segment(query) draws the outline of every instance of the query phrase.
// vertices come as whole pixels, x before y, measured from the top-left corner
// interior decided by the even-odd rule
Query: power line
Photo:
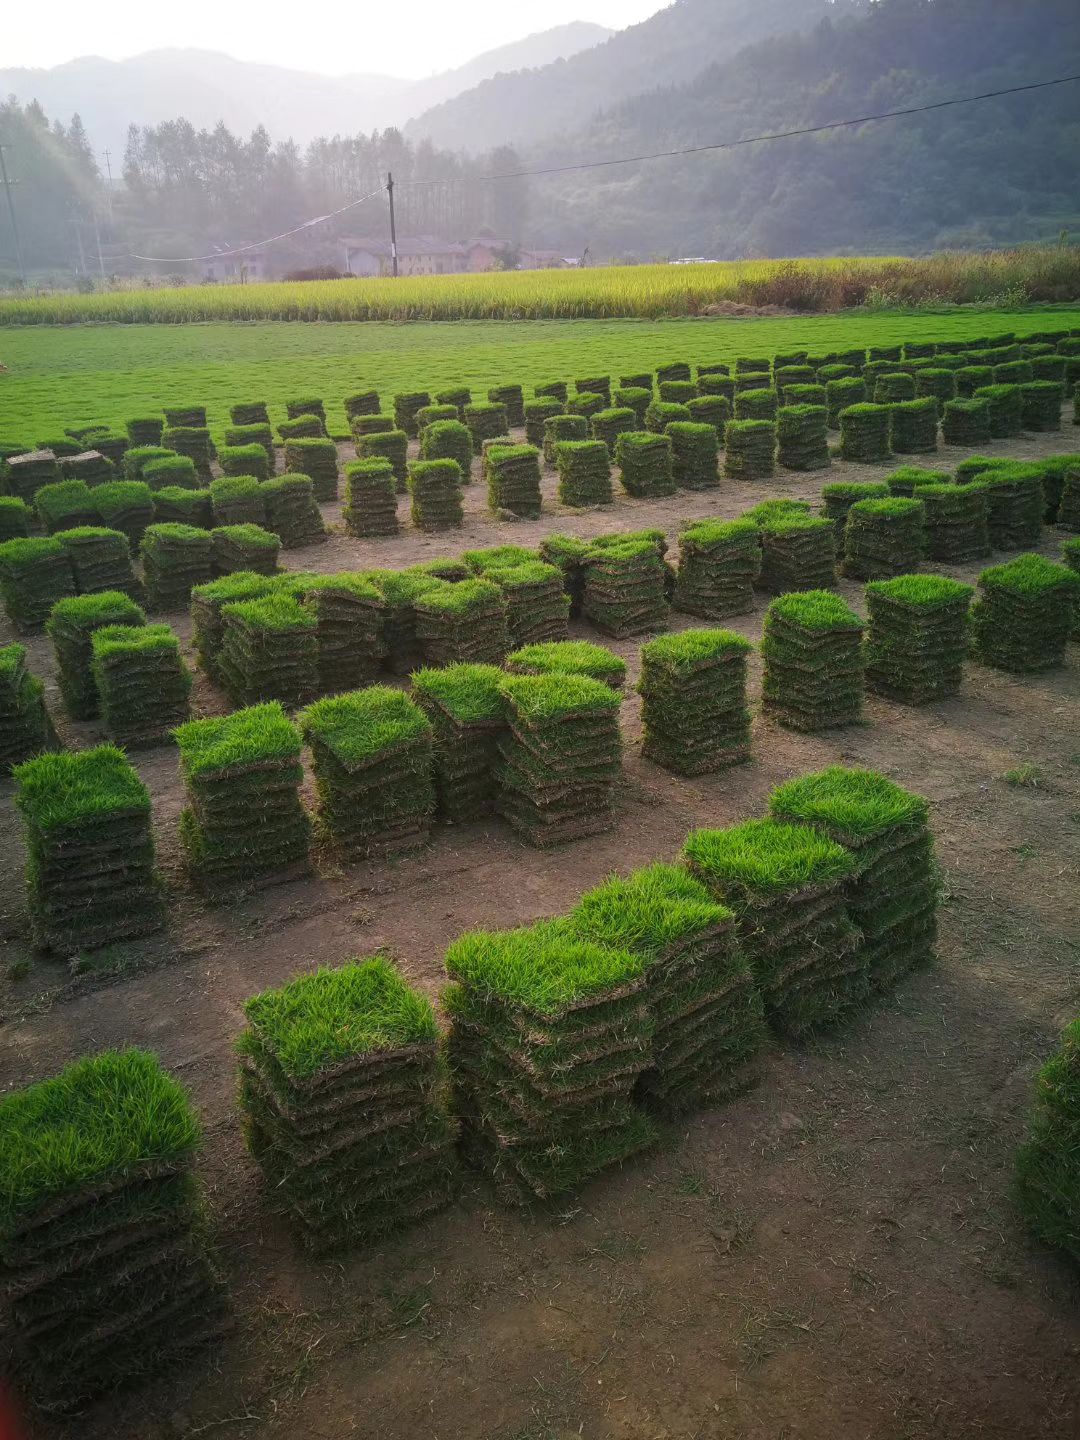
[[[484,182],[547,176],[734,149],[791,138],[806,137],[861,125],[920,114],[1053,87],[1080,81],[1080,73],[1047,80],[850,118],[818,125],[650,153],[483,175],[471,177]],[[225,258],[259,249],[335,218],[382,193],[375,190],[326,214],[312,218],[291,229],[261,241],[208,255],[189,257],[157,257],[132,254],[127,258],[158,263],[195,263]],[[446,178],[395,182],[395,188],[413,189],[449,183]]]

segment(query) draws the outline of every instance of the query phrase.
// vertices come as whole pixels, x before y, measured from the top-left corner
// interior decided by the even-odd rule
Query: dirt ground
[[[36,1420],[31,1433],[94,1440],[195,1440],[195,1436],[399,1440],[949,1440],[1080,1435],[1080,1288],[1075,1274],[1021,1231],[1008,1203],[1013,1149],[1024,1131],[1033,1073],[1080,1004],[1080,646],[1061,671],[1016,678],[972,665],[958,697],[919,711],[870,698],[864,726],[803,737],[757,719],[753,763],[707,778],[679,780],[640,759],[638,705],[631,691],[623,706],[626,757],[615,831],[548,855],[522,847],[499,821],[437,830],[430,848],[406,860],[339,867],[223,907],[209,907],[185,889],[176,830],[183,799],[174,751],[166,747],[134,757],[152,794],[160,863],[170,885],[170,927],[162,938],[92,956],[86,973],[28,951],[21,888],[22,844],[9,781],[0,785],[1,1088],[45,1078],[71,1059],[107,1045],[148,1045],[189,1088],[206,1126],[200,1164],[237,1314],[235,1332],[212,1353],[63,1427]],[[871,765],[929,798],[946,884],[939,963],[845,1028],[802,1048],[775,1049],[759,1088],[724,1108],[690,1117],[653,1152],[593,1184],[554,1213],[524,1214],[501,1208],[473,1174],[452,1209],[368,1253],[323,1264],[305,1259],[266,1207],[238,1125],[231,1047],[246,996],[310,968],[388,947],[412,980],[437,996],[446,944],[464,928],[513,926],[562,911],[608,874],[676,855],[688,829],[760,815],[778,781],[831,762]],[[288,553],[289,567],[325,570],[401,564],[501,541],[531,544],[555,528],[585,535],[659,524],[673,537],[688,517],[735,514],[768,494],[817,496],[825,473],[654,501],[627,501],[584,514],[561,512],[548,475],[544,520],[503,525],[488,517],[480,484],[470,486],[465,528],[447,536],[359,542],[336,532],[326,545]],[[68,742],[92,744],[99,732],[63,721],[48,641],[33,636],[28,649]],[[1080,450],[1080,430],[995,444],[992,451],[1024,455]],[[759,639],[766,597],[732,628]],[[200,714],[225,708],[199,678],[194,698]],[[881,477],[865,467],[834,465],[834,477]],[[613,645],[636,670],[640,640]],[[1008,783],[1003,774],[1025,764],[1032,784]],[[1062,535],[1047,530],[1043,550],[1055,556]],[[843,582],[842,593],[861,608],[860,586]],[[168,618],[188,640],[186,616]]]

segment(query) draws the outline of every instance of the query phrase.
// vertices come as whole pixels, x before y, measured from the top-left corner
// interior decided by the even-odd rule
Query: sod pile
[[[284,449],[284,468],[287,473],[307,475],[311,480],[314,497],[317,502],[332,502],[337,500],[339,479],[338,472],[337,447],[331,439],[302,438],[286,442]]]
[[[131,447],[160,445],[165,423],[165,415],[154,415],[130,419],[125,422],[125,428]]]
[[[361,453],[361,438],[368,435],[391,432],[396,429],[393,417],[388,414],[373,413],[353,417],[350,427],[357,453]],[[408,438],[406,435],[406,446]]]
[[[15,769],[15,802],[23,817],[27,851],[26,884],[33,939],[39,948],[63,954],[99,947],[157,931],[164,923],[164,908],[154,866],[150,798],[145,786],[119,749],[107,744],[91,750],[42,754]]]
[[[279,701],[291,707],[303,703],[317,693],[318,680],[316,616],[284,590],[276,589],[266,596],[232,602],[221,607],[222,637],[217,662],[218,673],[234,705],[249,706],[266,701]]]
[[[205,406],[187,403],[182,405],[171,407],[167,406],[163,407],[166,426],[181,427],[205,427],[207,423],[207,411]]]
[[[384,603],[383,640],[386,653],[386,665],[395,674],[408,675],[424,663],[424,654],[417,633],[416,603],[420,596],[430,591],[444,589],[444,582],[416,566],[404,571],[376,570],[368,572],[367,576],[379,591]]]
[[[209,1254],[200,1196],[190,1168],[200,1129],[187,1094],[148,1052],[132,1049],[101,1052],[70,1065],[55,1077],[8,1094],[0,1104],[0,1180],[5,1198],[0,1220],[0,1259],[5,1281],[4,1325],[12,1338],[11,1371],[23,1392],[41,1411],[82,1412],[91,1401],[143,1376],[157,1375],[178,1358],[218,1340],[229,1326],[224,1291]]]
[[[839,414],[840,442],[840,454],[843,459],[866,463],[875,463],[888,459],[891,453],[890,438],[891,418],[903,407],[856,403],[849,406]],[[936,427],[936,408],[933,420]],[[917,401],[909,404],[917,405]]]
[[[689,422],[671,422],[664,433],[671,445],[673,480],[679,489],[699,491],[718,487],[718,436],[714,425]]]
[[[510,647],[507,623],[507,602],[503,591],[489,579],[472,579],[453,584],[441,583],[427,587],[414,597],[412,606],[416,639],[425,663],[432,666],[462,663],[500,664]]]
[[[665,433],[668,425],[674,422],[692,423],[692,415],[687,405],[657,400],[651,403],[647,409],[645,419],[646,430],[658,434]]]
[[[485,472],[487,484],[488,506],[493,513],[503,512],[522,518],[537,519],[541,512],[541,453],[533,444],[491,446],[485,457]]]
[[[433,404],[422,408],[417,414],[417,421],[421,442],[425,431],[431,424],[447,420],[458,422],[459,414],[458,406],[451,404]]]
[[[827,517],[795,512],[777,512],[760,518],[761,567],[756,585],[768,593],[781,594],[788,592],[825,590],[835,586],[836,579],[835,528]]]
[[[192,588],[190,610],[192,626],[192,641],[199,666],[216,685],[221,683],[218,663],[224,628],[221,612],[223,606],[242,600],[258,598],[269,594],[275,589],[275,581],[269,577],[246,572],[236,572]]]
[[[37,491],[44,486],[61,482],[61,471],[55,455],[51,450],[38,450],[7,457],[5,464],[7,487],[11,493],[28,502],[32,501]]]
[[[568,386],[565,381],[553,380],[534,385],[533,392],[537,398],[552,398],[558,400],[561,404],[565,404],[568,398]]]
[[[265,510],[264,525],[278,536],[284,548],[289,549],[324,541],[326,537],[325,525],[314,494],[313,483],[307,475],[285,473],[261,484],[261,492]]]
[[[1015,360],[995,364],[993,371],[995,384],[1012,384],[1021,385],[1033,382],[1033,373],[1029,361]]]
[[[223,476],[250,476],[262,481],[268,479],[273,469],[272,460],[264,444],[254,442],[241,444],[229,444],[221,446],[218,451],[218,460]],[[297,446],[306,443],[323,443],[332,444],[332,442],[314,442],[290,441],[285,448],[287,469],[300,468],[289,461],[290,452],[295,452]]]
[[[977,365],[963,366],[955,372],[956,385],[958,398],[970,398],[975,396],[978,391],[993,384],[993,369],[989,366]]]
[[[582,613],[603,632],[616,639],[668,628],[670,617],[667,596],[667,572],[661,552],[652,540],[630,538],[605,545],[594,544],[585,554],[583,569]]]
[[[147,445],[129,448],[124,457],[122,466],[124,477],[129,480],[142,480],[145,467],[154,460],[163,459],[177,459],[176,452],[159,445]]]
[[[732,420],[726,427],[724,441],[725,445],[724,474],[730,478],[752,481],[770,478],[775,474],[775,459],[777,443],[777,425],[767,420]]]
[[[633,411],[635,418],[633,429],[639,431],[645,428],[645,421],[647,410],[653,399],[653,393],[651,387],[631,385],[622,385],[613,392],[613,405],[619,408],[628,408]]]
[[[95,525],[97,514],[91,489],[82,480],[65,480],[40,488],[34,498],[34,504],[46,535],[53,535],[64,530]]]
[[[611,379],[607,376],[579,379],[574,382],[576,393],[593,393],[601,395],[607,404],[611,404]]]
[[[212,549],[212,562],[214,574],[219,576],[239,571],[268,575],[277,574],[280,548],[280,538],[255,523],[216,527],[210,533]]]
[[[777,414],[778,460],[782,467],[798,471],[808,471],[827,468],[831,463],[828,439],[826,407],[809,405],[784,405]]]
[[[471,470],[473,453],[471,436],[467,427],[458,420],[439,420],[424,428],[419,451],[423,460],[453,459],[460,467],[462,484],[467,484],[471,478]]]
[[[343,405],[347,419],[351,428],[353,421],[359,416],[379,415],[381,407],[379,393],[375,390],[370,389],[362,391],[358,391],[344,397]]]
[[[920,368],[915,374],[916,398],[933,398],[937,404],[939,415],[947,402],[956,398],[956,379],[952,369],[936,367]]]
[[[563,414],[551,417],[544,422],[543,452],[545,463],[554,468],[556,462],[558,446],[565,441],[585,442],[589,438],[589,423],[587,417]]]
[[[28,537],[33,516],[30,507],[22,500],[16,496],[0,495],[0,543],[11,539]]]
[[[493,405],[503,407],[506,413],[507,426],[511,428],[521,428],[525,424],[523,387],[515,384],[505,384],[489,388],[487,395],[488,402]]]
[[[845,526],[842,571],[847,576],[866,580],[885,579],[915,571],[926,554],[924,512],[920,499],[891,495],[887,498],[859,501],[850,508]]]
[[[464,422],[470,433],[474,453],[481,453],[483,446],[483,442],[488,439],[496,439],[508,435],[510,427],[506,405],[491,402],[487,403],[474,403],[464,408]]]
[[[44,626],[55,603],[64,597],[75,594],[74,580],[68,555],[59,540],[51,537],[12,538],[0,545],[0,593],[3,597],[6,614],[19,632],[26,632]]]
[[[836,553],[842,556],[844,548],[844,534],[848,514],[852,506],[862,500],[886,498],[890,492],[890,485],[879,482],[836,481],[824,485],[821,492],[824,508],[824,515],[833,523]]]
[[[374,683],[384,652],[382,632],[384,604],[379,591],[371,579],[355,572],[344,572],[336,574],[310,574],[285,581],[290,591],[316,619],[317,688],[320,694],[336,694]]]
[[[163,611],[183,609],[188,603],[192,587],[212,579],[212,543],[208,531],[181,524],[154,524],[145,531],[142,547],[144,579],[148,609]]]
[[[115,475],[114,465],[95,448],[72,456],[60,458],[61,473],[65,479],[80,479],[91,488],[111,480]]]
[[[262,424],[269,425],[269,415],[266,403],[261,401],[240,402],[231,406],[229,411],[230,419],[233,425],[238,427]]]
[[[612,790],[620,769],[619,697],[608,685],[581,675],[551,673],[540,675],[508,675],[503,682],[508,729],[500,736],[496,808],[526,842],[540,848],[608,830],[614,822]]]
[[[757,819],[723,830],[700,830],[689,835],[683,852],[688,869],[712,895],[735,914],[738,943],[761,993],[767,1019],[781,1032],[797,1036],[833,1022],[866,995],[867,979],[858,952],[860,933],[851,921],[844,890],[856,867],[850,852],[823,833],[808,826],[785,823],[774,819]]]
[[[385,459],[392,465],[398,492],[405,493],[407,483],[407,467],[408,435],[402,428],[365,433],[358,433],[356,439],[356,449],[358,457],[365,460]]]
[[[563,414],[563,404],[555,398],[541,397],[524,403],[524,420],[526,443],[539,449],[543,446],[545,424],[548,419]]]
[[[874,403],[880,405],[888,405],[915,400],[916,394],[914,376],[901,372],[896,373],[885,373],[878,375],[874,383],[872,398]]]
[[[988,666],[1019,673],[1036,672],[1063,664],[1074,616],[1074,607],[1080,591],[1080,575],[1037,554],[1024,554],[1009,562],[983,571],[979,577],[979,593],[971,611],[973,651]]]
[[[621,690],[625,682],[627,667],[624,660],[605,647],[583,640],[566,640],[533,644],[520,648],[506,657],[506,668],[510,673],[540,675],[560,674],[581,675],[601,682],[616,690]]]
[[[267,515],[262,485],[254,476],[229,476],[215,479],[209,488],[213,519],[219,525],[252,524],[263,524]]]
[[[453,983],[442,994],[452,1025],[448,1051],[453,1075],[453,1105],[462,1125],[463,1149],[468,1160],[491,1180],[502,1199],[523,1203],[551,1199],[577,1189],[604,1169],[620,1163],[655,1141],[655,1125],[632,1102],[635,1085],[651,1058],[652,1021],[646,996],[643,955],[583,940],[565,920],[502,933],[474,932],[460,936],[447,951],[446,968]]]
[[[684,362],[671,362],[657,368],[655,374],[657,384],[675,381],[689,382],[692,377],[691,365]]]
[[[602,441],[594,440],[571,441],[560,441],[556,448],[556,465],[558,472],[558,497],[561,503],[576,508],[612,503],[611,464],[607,446]]]
[[[396,427],[414,440],[419,434],[419,423],[417,417],[420,410],[432,404],[432,397],[427,391],[421,392],[404,392],[393,395],[393,416]]]
[[[449,823],[465,823],[492,812],[495,799],[495,767],[498,756],[498,739],[505,727],[504,704],[501,692],[502,670],[492,665],[462,664],[420,670],[412,676],[413,696],[430,721],[433,739],[433,775],[438,818]]]
[[[645,964],[646,998],[654,1026],[649,1065],[637,1081],[638,1098],[668,1115],[720,1104],[757,1082],[757,1059],[764,1040],[763,1006],[750,968],[737,943],[734,912],[712,900],[707,890],[689,874],[673,865],[654,864],[626,878],[614,878],[583,896],[566,921],[581,938],[615,949],[641,955]]]
[[[854,366],[837,362],[818,367],[815,373],[818,380],[827,385],[833,381],[842,379],[859,378],[857,370]],[[808,367],[812,372],[814,367]]]
[[[209,430],[203,425],[170,425],[163,430],[162,441],[164,447],[188,458],[193,462],[201,483],[208,484],[212,477],[211,464],[214,452]]]
[[[104,591],[124,591],[130,594],[136,593],[139,587],[133,571],[129,544],[126,536],[120,532],[98,526],[84,526],[62,531],[57,538],[68,556],[75,582],[76,591],[80,594],[90,594]]]
[[[1055,381],[1041,381],[1037,380],[1019,385],[1022,408],[1022,426],[1025,431],[1042,432],[1061,430],[1061,385]]]
[[[927,559],[955,564],[984,557],[991,552],[987,515],[987,487],[977,481],[966,484],[934,484],[920,486],[916,496],[923,507]]]
[[[770,813],[776,821],[805,825],[845,848],[854,863],[845,887],[848,912],[862,936],[855,955],[870,993],[890,989],[906,973],[933,960],[937,929],[938,880],[926,801],[874,771],[833,766],[782,784],[770,798]]]
[[[860,407],[867,402],[867,391],[865,382],[858,377],[848,376],[826,380],[826,402],[828,427],[834,430],[843,428],[840,419],[842,412],[852,407]]]
[[[445,459],[413,461],[409,466],[407,483],[410,497],[410,511],[412,522],[417,529],[431,532],[460,527],[463,521],[461,470],[456,461]]]
[[[801,364],[796,364],[774,363],[773,378],[778,388],[782,390],[791,384],[814,383],[815,379],[815,372],[812,366]]]
[[[9,774],[14,766],[45,751],[59,748],[59,743],[44,700],[44,687],[41,681],[26,669],[26,649],[17,643],[0,647],[0,774]]]
[[[1080,577],[1080,537],[1071,537],[1063,542],[1061,547],[1063,563]],[[1073,614],[1073,625],[1071,635],[1072,640],[1080,640],[1080,592],[1078,592],[1074,601]]]
[[[942,432],[945,443],[949,445],[964,446],[979,445],[987,442],[991,437],[989,404],[985,399],[972,397],[968,399],[955,399],[946,402],[943,410]]]
[[[824,589],[782,595],[771,602],[766,613],[761,651],[764,662],[762,693],[763,709],[788,728],[807,732],[857,723],[862,715],[864,684],[862,645],[863,622],[838,596]]]
[[[570,617],[575,618],[580,615],[583,602],[585,585],[585,564],[591,543],[579,537],[552,533],[541,541],[539,548],[540,557],[546,562],[554,565],[562,571],[564,588],[570,600]]]
[[[484,577],[500,589],[506,601],[506,619],[509,647],[515,649],[525,645],[566,639],[570,602],[563,586],[563,577],[560,568],[536,559],[510,565],[492,567],[484,570]]]
[[[204,489],[189,489],[169,486],[152,492],[152,524],[177,523],[209,530],[213,525],[213,506],[209,491]]]
[[[986,486],[987,517],[991,545],[996,549],[1005,550],[1023,549],[1040,543],[1046,506],[1042,470],[1037,464],[1027,465],[1021,462],[1005,462],[979,474],[977,479]]]
[[[956,692],[960,686],[967,647],[967,619],[973,588],[940,575],[903,575],[890,580],[870,582],[865,589],[869,620],[865,652],[867,687],[891,699],[914,705],[926,704]]]
[[[228,891],[274,883],[307,874],[311,825],[298,795],[302,778],[300,733],[278,704],[270,703],[239,710],[230,715],[190,721],[175,731],[188,805],[180,817],[180,837],[190,874],[206,890]]]
[[[750,612],[754,607],[753,587],[761,571],[762,555],[759,529],[752,520],[704,520],[693,523],[681,532],[679,539],[679,564],[672,604],[677,611],[707,619],[717,619]]]
[[[117,591],[67,597],[57,602],[48,620],[47,629],[56,657],[60,692],[66,710],[74,720],[92,719],[98,712],[98,694],[92,669],[92,638],[94,631],[103,627],[140,626],[145,625],[145,615],[139,606],[125,593]]]
[[[167,740],[173,728],[188,719],[192,677],[181,656],[178,638],[167,624],[144,625],[109,625],[93,630],[91,638],[93,676],[104,726],[110,740],[129,749],[160,744]]]
[[[235,425],[226,428],[224,432],[226,447],[242,448],[246,451],[249,446],[258,445],[265,453],[268,474],[273,474],[276,462],[273,432],[268,423],[257,424]],[[223,463],[222,457],[225,446],[218,451],[219,462]]]
[[[686,407],[694,424],[707,424],[716,432],[718,446],[722,442],[725,429],[732,416],[732,407],[724,396],[709,395],[697,398],[689,402]]]
[[[599,410],[591,419],[591,434],[593,439],[604,442],[610,455],[614,456],[618,439],[623,434],[637,430],[638,421],[634,411],[626,407],[615,407]]]
[[[701,775],[750,759],[750,714],[746,702],[746,665],[751,643],[732,632],[718,629],[692,629],[656,638],[642,647],[639,692],[642,696],[643,756],[679,775]]]
[[[691,400],[698,397],[698,388],[692,381],[665,381],[659,383],[657,389],[659,400],[664,403],[671,404],[685,405]]]
[[[908,465],[900,467],[888,475],[885,482],[889,494],[906,498],[921,498],[922,488],[951,484],[950,472],[928,470],[921,467]]]
[[[1066,453],[1042,457],[1035,463],[1042,472],[1042,480],[1046,505],[1044,515],[1045,523],[1050,524],[1057,523],[1067,474],[1072,469],[1080,465],[1080,453]]]
[[[736,420],[745,421],[776,421],[780,402],[777,390],[773,388],[750,388],[737,393],[734,400],[733,414]]]
[[[725,375],[719,374],[707,374],[700,377],[698,382],[699,398],[709,396],[725,398],[733,407],[735,392],[735,380]]]
[[[278,990],[263,992],[244,1003],[248,1026],[236,1042],[240,1065],[239,1097],[249,1148],[264,1174],[268,1188],[308,1250],[319,1253],[367,1245],[430,1214],[450,1201],[455,1175],[454,1130],[444,1102],[445,1071],[436,1021],[430,1002],[407,985],[390,962],[380,956],[303,976]]]
[[[1080,531],[1080,463],[1069,467],[1066,471],[1063,480],[1062,492],[1058,510],[1057,523],[1061,528],[1071,531]]]
[[[432,754],[433,730],[420,707],[404,692],[384,686],[372,687],[316,701],[298,716],[302,733],[311,750],[317,796],[316,825],[324,840],[358,858],[401,851],[427,843],[435,801]]]
[[[1074,1261],[1080,1263],[1080,1019],[1065,1029],[1060,1050],[1039,1071],[1027,1138],[1017,1151],[1014,1193],[1019,1210],[1029,1228],[1046,1243],[1066,1252]]]
[[[463,418],[464,407],[472,402],[472,393],[470,387],[460,386],[452,386],[436,392],[434,396],[435,403],[441,405],[453,405],[457,412],[457,417],[459,421]]]
[[[657,497],[674,494],[676,488],[673,470],[673,442],[668,435],[635,430],[620,434],[615,447],[615,460],[620,472],[620,481],[627,494],[636,498]]]
[[[352,462],[345,467],[345,497],[343,515],[346,531],[349,535],[362,538],[396,535],[399,531],[395,477],[391,464],[384,460],[361,460]]]

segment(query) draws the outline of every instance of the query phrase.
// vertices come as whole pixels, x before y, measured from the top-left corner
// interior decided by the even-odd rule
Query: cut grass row
[[[221,440],[229,405],[245,399],[267,400],[274,424],[285,418],[285,400],[305,391],[324,399],[333,430],[344,434],[343,396],[371,386],[385,396],[421,387],[432,391],[461,383],[482,394],[495,384],[511,381],[529,386],[548,380],[649,371],[669,362],[733,361],[739,354],[772,354],[801,349],[821,353],[914,340],[950,340],[1080,326],[1080,307],[1047,309],[866,313],[759,319],[598,320],[389,325],[284,323],[49,327],[8,329],[0,340],[0,357],[9,371],[0,377],[0,438],[36,440],[66,426],[104,421],[118,428],[133,415],[191,401],[207,404],[214,437]]]

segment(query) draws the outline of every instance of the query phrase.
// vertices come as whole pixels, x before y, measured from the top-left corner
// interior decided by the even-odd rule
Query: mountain
[[[502,72],[546,65],[606,40],[613,32],[601,26],[575,22],[543,31],[478,56],[459,68],[416,81],[379,75],[360,74],[332,76],[237,60],[219,52],[190,48],[154,50],[119,62],[86,56],[49,69],[0,69],[0,97],[14,96],[24,104],[36,99],[47,113],[65,123],[78,112],[96,150],[110,149],[114,157],[113,172],[117,174],[129,124],[153,125],[182,116],[198,129],[210,129],[222,120],[233,133],[247,134],[262,124],[276,141],[291,138],[303,146],[319,135],[352,134],[403,124],[408,118]]]
[[[570,254],[588,244],[596,256],[703,255],[719,258],[813,254],[903,253],[939,247],[976,248],[1050,237],[1080,223],[1080,84],[1064,84],[1028,93],[740,148],[572,173],[536,183],[530,209],[539,222],[533,244],[561,244]],[[807,33],[775,36],[705,70],[688,83],[628,99],[578,130],[537,147],[525,158],[539,166],[654,152],[774,133],[1080,74],[1080,6],[1070,0],[907,0],[877,0],[863,10],[822,21]]]
[[[604,43],[527,73],[499,74],[417,116],[405,129],[411,139],[428,139],[439,147],[475,151],[489,149],[493,142],[522,146],[537,142],[554,133],[571,132],[587,125],[595,113],[630,97],[688,81],[710,64],[724,61],[746,45],[769,36],[809,28],[824,16],[846,11],[860,0],[678,0],[646,21],[615,33]]]

